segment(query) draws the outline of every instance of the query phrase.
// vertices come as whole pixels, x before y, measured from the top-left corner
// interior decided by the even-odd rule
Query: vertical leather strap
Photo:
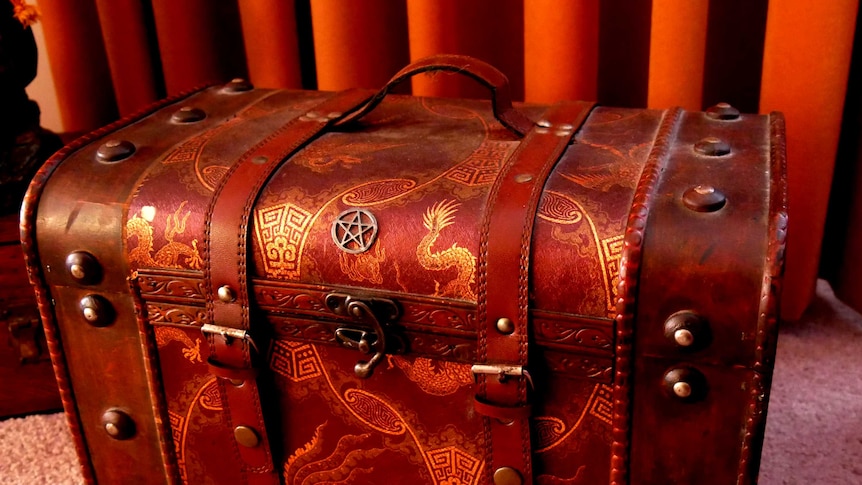
[[[535,216],[544,185],[552,169],[594,105],[586,102],[562,102],[548,109],[544,118],[527,135],[496,179],[492,187],[483,220],[480,244],[478,285],[479,353],[480,364],[473,367],[479,381],[475,410],[484,415],[487,472],[492,478],[491,483],[518,483],[518,475],[524,484],[532,483],[528,390],[528,321],[530,244]]]
[[[334,95],[307,113],[290,121],[245,153],[223,178],[216,189],[206,214],[205,237],[206,258],[204,272],[208,322],[203,328],[210,350],[209,364],[211,372],[218,377],[224,407],[230,426],[236,437],[235,450],[244,467],[244,473],[249,483],[278,484],[280,479],[274,467],[256,380],[257,371],[253,352],[254,342],[249,331],[249,298],[247,280],[247,238],[250,213],[257,198],[264,185],[281,163],[348,113],[356,109],[373,95],[373,91],[349,90]]]

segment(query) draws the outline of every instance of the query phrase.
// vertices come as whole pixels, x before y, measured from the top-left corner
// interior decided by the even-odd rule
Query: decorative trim
[[[784,260],[788,223],[787,205],[786,148],[784,116],[780,113],[774,112],[769,114],[770,130],[770,158],[769,239],[762,283],[755,349],[754,373],[750,383],[749,403],[743,428],[737,485],[752,483],[752,477],[756,477],[760,464],[762,441],[753,438],[763,435],[765,431],[769,392],[772,373],[760,374],[765,369],[771,369],[774,362],[776,342],[767,340],[769,335],[777,335],[775,329],[779,321],[781,288],[783,283]]]
[[[166,398],[162,384],[161,369],[158,358],[158,350],[153,337],[153,328],[147,323],[149,316],[135,282],[130,278],[128,282],[137,321],[148,388],[153,401],[153,409],[166,479],[171,485],[178,485],[182,483],[179,470],[176,451],[173,446],[173,437],[170,425],[170,416],[168,412]]]
[[[82,424],[75,405],[75,400],[65,358],[63,354],[61,338],[54,313],[48,286],[41,268],[36,241],[35,217],[45,185],[56,168],[73,153],[94,141],[125,127],[165,107],[189,97],[209,86],[202,86],[159,101],[139,111],[77,139],[54,154],[35,175],[24,197],[21,212],[21,233],[22,247],[31,284],[34,286],[47,343],[67,420],[76,450],[83,477],[89,483],[95,482],[92,465],[82,431]]]
[[[616,305],[615,353],[613,388],[614,399],[613,410],[613,436],[610,481],[611,485],[628,485],[629,454],[631,443],[631,386],[630,377],[633,366],[634,350],[633,346],[636,303],[644,237],[649,210],[663,169],[669,156],[671,142],[676,133],[682,113],[681,108],[673,108],[665,113],[636,189],[628,219],[620,262],[620,280]]]

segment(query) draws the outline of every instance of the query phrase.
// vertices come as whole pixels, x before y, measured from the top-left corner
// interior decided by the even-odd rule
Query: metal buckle
[[[514,376],[525,377],[531,389],[535,389],[531,375],[525,367],[518,365],[496,364],[473,364],[470,371],[474,374],[491,375],[497,375],[501,382],[503,382],[510,376]]]
[[[215,325],[213,324],[202,324],[201,331],[206,337],[206,334],[214,334],[222,336],[227,344],[230,345],[231,339],[235,339],[247,341],[251,347],[258,353],[260,353],[256,344],[247,331],[240,329]]]

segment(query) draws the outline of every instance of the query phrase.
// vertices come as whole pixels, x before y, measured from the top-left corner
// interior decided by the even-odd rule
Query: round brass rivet
[[[66,256],[66,267],[70,275],[77,283],[84,284],[93,284],[99,282],[102,276],[101,267],[95,257],[89,253],[82,251],[75,251]]]
[[[683,328],[675,331],[673,335],[675,342],[679,345],[683,347],[687,347],[691,346],[694,342],[694,334],[688,329]]]
[[[92,325],[98,327],[103,327],[112,323],[115,315],[112,306],[108,300],[101,296],[91,294],[82,298],[79,303],[79,307],[85,320]]]
[[[525,183],[529,182],[533,180],[533,176],[530,174],[524,173],[520,173],[522,174],[518,174],[514,177],[514,181],[517,183]]]
[[[252,159],[252,163],[259,165],[265,164],[268,160],[269,159],[265,156],[256,156]]]
[[[250,427],[241,425],[236,427],[234,430],[234,435],[237,442],[244,447],[251,448],[256,447],[260,443],[260,439],[255,430]]]
[[[562,124],[557,127],[559,130],[570,131],[574,129],[573,125],[569,124]]]
[[[217,293],[219,300],[225,303],[230,303],[234,301],[236,297],[231,287],[227,285],[224,285],[218,288]]]
[[[735,120],[739,118],[740,114],[739,110],[724,102],[721,102],[707,109],[706,116],[712,119],[725,121],[730,120]]]
[[[727,200],[725,195],[714,187],[706,185],[700,185],[687,189],[682,196],[682,200],[685,206],[691,210],[698,212],[714,212],[719,210],[725,206]]]
[[[511,467],[503,467],[496,469],[493,475],[494,485],[520,485],[523,483],[523,479],[518,471]]]
[[[707,137],[694,144],[694,151],[699,154],[707,156],[721,156],[729,154],[731,150],[730,145],[718,138],[714,137]]]
[[[692,392],[692,388],[690,384],[684,381],[680,381],[673,384],[673,390],[676,395],[681,398],[687,398],[691,396]]]
[[[225,85],[223,89],[225,92],[232,93],[248,91],[253,89],[253,85],[245,79],[239,78],[235,78]]]
[[[546,120],[542,119],[544,120],[541,120],[536,123],[539,127],[548,128],[552,127],[552,123],[550,121]]]
[[[311,111],[307,113],[306,112],[305,116],[312,119],[320,117],[320,113],[319,113],[315,111]]]
[[[102,415],[101,422],[107,434],[112,438],[119,440],[123,440],[128,439],[134,436],[136,431],[136,427],[134,422],[128,414],[119,410],[108,410]]]
[[[185,106],[181,108],[171,116],[171,121],[178,123],[193,123],[204,119],[206,116],[205,112],[200,109],[190,106]]]
[[[330,119],[335,119],[340,117],[344,114],[341,112],[331,112],[326,116]]]
[[[242,386],[243,385],[245,381],[241,379],[230,379],[229,381],[233,386],[238,387]]]
[[[107,141],[96,150],[96,157],[99,161],[106,162],[116,162],[127,158],[135,152],[136,148],[134,144],[128,141],[112,139]]]
[[[498,319],[496,323],[496,327],[499,332],[503,334],[510,334],[514,332],[514,324],[512,320],[508,318],[503,317]]]

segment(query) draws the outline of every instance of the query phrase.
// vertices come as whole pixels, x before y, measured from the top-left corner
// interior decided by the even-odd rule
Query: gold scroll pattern
[[[553,191],[547,191],[542,197],[538,211],[538,218],[559,225],[573,225],[586,221],[591,235],[594,241],[600,266],[603,268],[602,275],[602,280],[605,297],[605,303],[609,318],[613,318],[616,313],[615,303],[619,278],[619,264],[622,252],[623,234],[600,239],[599,233],[593,220],[581,204],[568,195]]]
[[[175,241],[175,237],[184,233],[186,228],[186,223],[192,211],[182,211],[188,201],[183,201],[172,214],[166,215],[164,238],[167,242],[154,253],[154,235],[153,222],[158,215],[157,210],[154,206],[144,206],[140,211],[140,216],[136,213],[126,221],[126,238],[129,249],[129,261],[141,267],[180,268],[200,269],[203,263],[197,247],[197,239],[193,239],[191,246]]]
[[[216,378],[211,377],[199,385],[197,380],[189,383],[192,387],[187,389],[195,393],[183,415],[169,410],[169,421],[176,454],[178,466],[183,483],[188,483],[188,466],[201,467],[195,460],[188,461],[187,444],[190,433],[200,429],[213,419],[220,420],[220,414],[223,410]],[[211,411],[213,417],[205,417],[200,414],[201,410]],[[181,397],[179,401],[185,401]]]
[[[596,384],[587,402],[575,423],[568,430],[564,421],[555,417],[538,417],[534,418],[536,433],[536,442],[535,447],[536,453],[544,453],[559,446],[576,431],[588,414],[611,426],[612,399],[612,388],[606,384]]]
[[[410,440],[418,450],[421,461],[432,478],[435,485],[474,485],[478,483],[484,461],[457,445],[434,446],[424,442],[396,407],[375,394],[360,388],[347,388],[342,391],[343,387],[333,382],[333,378],[326,370],[315,345],[305,343],[276,341],[277,350],[273,354],[270,365],[275,372],[295,382],[323,377],[325,383],[323,388],[336,399],[337,404],[366,427],[388,436],[409,436]],[[370,472],[371,468],[358,465],[382,453],[383,449],[371,447],[370,434],[342,436],[328,455],[324,456],[324,445],[321,431],[328,424],[325,422],[318,426],[314,434],[306,444],[293,452],[284,466],[284,478],[286,483],[307,484],[323,482],[342,482],[352,477]],[[443,441],[452,441],[457,436],[445,436]],[[397,446],[407,453],[411,447]]]

